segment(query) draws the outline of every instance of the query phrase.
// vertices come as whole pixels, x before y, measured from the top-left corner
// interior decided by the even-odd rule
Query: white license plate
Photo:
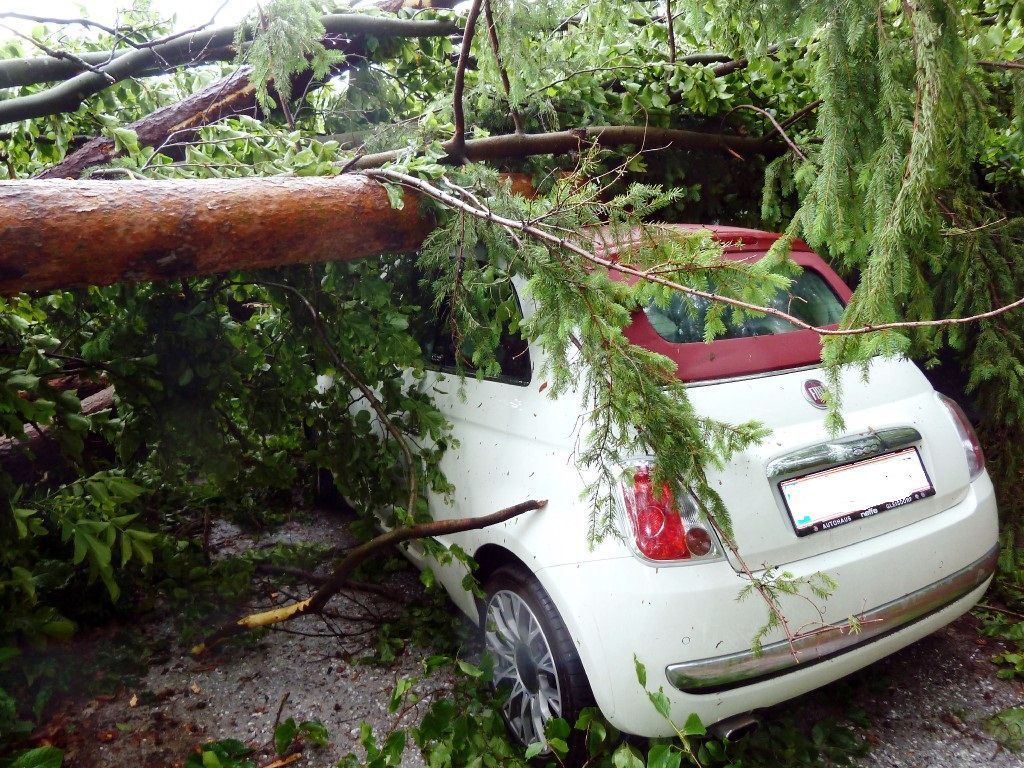
[[[915,447],[906,449],[863,461],[783,481],[778,485],[798,536],[803,536],[841,526],[934,495],[935,491]]]

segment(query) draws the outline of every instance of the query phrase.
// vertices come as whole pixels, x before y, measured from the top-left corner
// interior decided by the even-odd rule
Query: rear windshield
[[[770,305],[816,327],[839,323],[843,310],[843,304],[819,273],[806,269],[794,280],[787,291],[778,291]],[[695,343],[704,341],[705,317],[711,302],[703,298],[676,292],[666,308],[658,307],[652,300],[645,309],[646,316],[657,334],[667,341],[674,343]],[[788,333],[799,329],[791,323],[772,316],[746,317],[739,323],[726,311],[725,320],[726,332],[716,338],[741,338]]]

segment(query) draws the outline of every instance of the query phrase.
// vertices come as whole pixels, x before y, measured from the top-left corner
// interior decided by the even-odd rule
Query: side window
[[[470,374],[474,371],[473,360],[474,345],[470,339],[462,339],[457,350],[450,318],[450,305],[443,305],[439,314],[432,309],[434,297],[429,287],[430,282],[418,267],[416,254],[404,254],[386,266],[384,271],[396,300],[414,308],[408,319],[410,334],[419,342],[429,366],[446,371],[458,370],[460,361],[463,370]],[[473,310],[475,315],[501,320],[501,331],[493,355],[501,370],[496,380],[526,386],[532,380],[532,365],[527,342],[520,334],[519,325],[523,318],[517,294],[509,281],[495,283],[472,298],[477,302]]]
[[[501,322],[501,332],[493,355],[501,370],[496,380],[527,386],[532,379],[532,365],[529,354],[528,344],[521,334],[519,326],[523,318],[518,298],[510,282],[495,283],[479,300],[481,304],[475,308],[484,316],[492,317]],[[456,370],[461,362],[463,369],[469,372],[473,371],[473,343],[464,338],[457,348],[452,325],[447,320],[447,312],[442,310],[441,317],[437,318],[436,333],[427,357],[431,364],[443,370]]]

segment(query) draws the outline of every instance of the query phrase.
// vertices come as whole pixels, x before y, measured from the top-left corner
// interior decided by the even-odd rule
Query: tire
[[[486,596],[481,609],[481,625],[485,651],[494,659],[494,689],[508,695],[502,713],[513,739],[524,746],[543,739],[543,725],[552,717],[561,717],[572,727],[583,708],[595,705],[592,692],[574,643],[552,600],[535,577],[522,567],[504,566],[494,572],[484,585]],[[570,739],[570,747],[575,753],[578,739]],[[518,625],[513,619],[518,616]]]

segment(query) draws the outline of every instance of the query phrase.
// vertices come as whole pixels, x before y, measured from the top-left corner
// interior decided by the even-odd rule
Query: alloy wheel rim
[[[546,745],[544,727],[547,721],[562,716],[561,695],[554,657],[539,621],[527,603],[516,593],[501,589],[488,600],[486,617],[485,644],[494,661],[494,687],[510,689],[509,695],[503,709],[506,721],[515,738],[525,745],[539,742]]]

